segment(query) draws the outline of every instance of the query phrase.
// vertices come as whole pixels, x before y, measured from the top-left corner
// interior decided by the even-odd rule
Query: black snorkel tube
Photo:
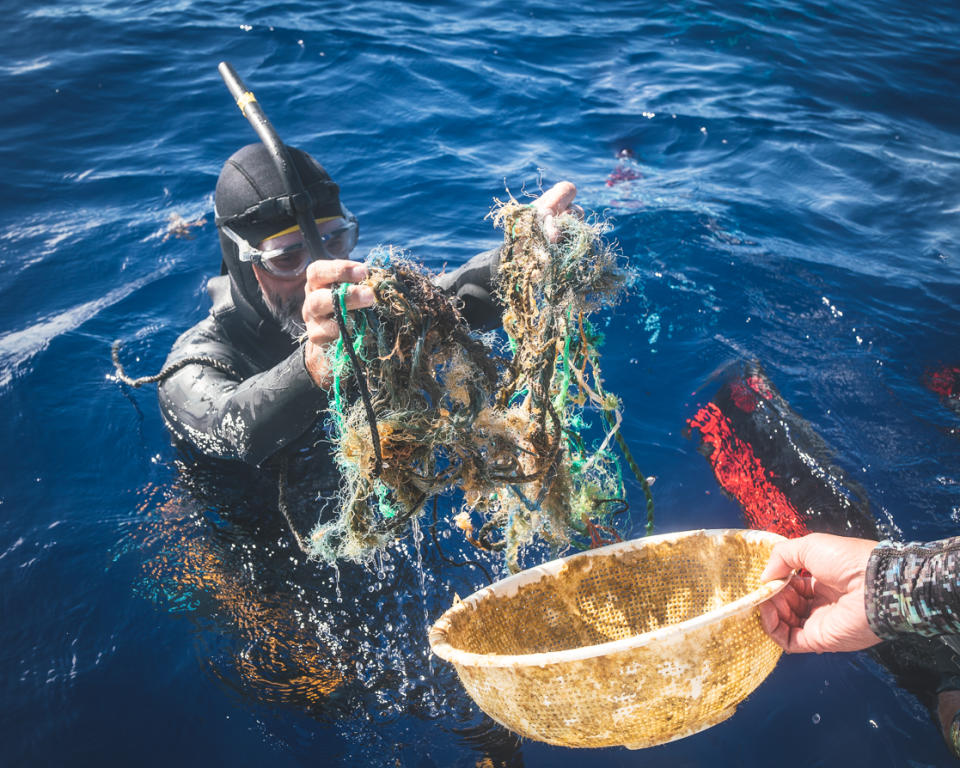
[[[313,201],[289,155],[286,148],[252,92],[248,90],[232,66],[226,61],[219,63],[218,70],[241,111],[250,123],[267,149],[283,182],[286,193],[286,201],[303,235],[305,244],[312,259],[329,258],[322,244],[313,214]]]

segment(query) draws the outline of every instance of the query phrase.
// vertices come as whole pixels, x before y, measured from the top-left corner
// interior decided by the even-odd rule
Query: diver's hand
[[[764,581],[788,577],[794,569],[805,569],[809,575],[795,575],[781,592],[759,606],[762,625],[775,642],[788,652],[831,652],[860,650],[881,642],[867,624],[864,593],[866,565],[876,541],[823,534],[812,534],[801,538],[778,543],[774,548],[762,577]]]
[[[318,260],[312,262],[307,269],[304,301],[302,315],[306,328],[305,360],[307,369],[315,383],[326,389],[332,381],[323,348],[336,340],[340,334],[339,327],[333,315],[333,294],[329,286],[345,282],[355,283],[364,280],[368,275],[366,265],[348,260]],[[374,292],[368,285],[350,286],[346,295],[346,305],[349,310],[371,306],[375,300]]]
[[[577,191],[575,185],[568,181],[560,181],[533,202],[534,207],[542,218],[544,231],[550,242],[556,242],[559,236],[554,219],[566,211],[583,218],[583,210],[578,206],[573,204]]]

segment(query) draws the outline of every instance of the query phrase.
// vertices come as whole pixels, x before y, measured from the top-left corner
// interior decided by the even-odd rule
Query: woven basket
[[[779,534],[748,530],[703,530],[649,537],[592,550],[538,566],[484,588],[451,607],[430,630],[429,641],[434,654],[454,664],[466,691],[490,717],[521,736],[569,747],[625,746],[640,749],[694,734],[726,719],[774,668],[782,651],[761,628],[756,606],[780,590],[786,582],[761,583],[760,577]]]

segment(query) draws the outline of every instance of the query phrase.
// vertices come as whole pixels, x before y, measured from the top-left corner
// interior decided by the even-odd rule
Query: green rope
[[[344,373],[350,369],[350,357],[346,350],[343,333],[337,339],[334,353],[331,360],[333,372],[333,385],[334,405],[333,410],[337,418],[337,424],[342,433],[345,424],[343,412],[342,390],[341,383]],[[353,341],[353,349],[359,359],[366,363],[368,361],[363,354],[363,342],[367,327],[367,319],[365,313],[360,313],[360,320],[359,327]],[[334,295],[339,303],[341,315],[345,318],[349,317],[346,306],[346,293],[350,284],[344,283],[334,290]]]
[[[342,346],[347,350],[356,378],[362,401],[365,408],[375,457],[374,477],[379,477],[383,468],[383,463],[376,417],[372,404],[364,372],[357,354],[363,339],[362,334],[358,334],[357,339],[351,339],[347,320],[348,316],[345,297],[348,285],[344,283],[334,288],[334,293],[338,300],[334,304],[334,317],[339,327],[341,341],[346,337],[346,342]],[[335,397],[335,405],[339,405],[339,397]]]
[[[343,370],[347,364],[343,339],[342,334],[337,340],[332,362],[333,376],[332,388],[334,397],[333,412],[336,418],[338,430],[341,434],[345,431],[345,421],[343,411],[343,405],[341,391],[341,380]]]
[[[393,503],[389,500],[389,488],[382,482],[377,480],[374,488],[377,498],[380,511],[384,518],[394,518],[397,514],[397,509]]]
[[[654,527],[654,504],[651,490],[649,484],[640,469],[619,429],[614,436],[630,468],[640,484],[645,496],[647,514],[646,535],[652,534]],[[611,410],[604,410],[604,416],[612,429],[616,423]]]
[[[572,334],[569,329],[571,320],[572,307],[568,309],[567,324],[567,331],[565,340],[564,349],[560,356],[563,362],[563,372],[558,393],[554,400],[553,406],[557,411],[562,412],[566,405],[566,401],[571,379],[571,374],[572,362],[570,359],[570,349]]]

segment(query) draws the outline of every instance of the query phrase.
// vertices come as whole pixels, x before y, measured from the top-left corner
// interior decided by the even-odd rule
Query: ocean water
[[[459,546],[445,522],[396,546],[372,566],[333,569],[297,560],[275,517],[227,520],[183,487],[151,387],[131,391],[114,381],[109,346],[118,338],[133,374],[157,371],[176,336],[207,313],[205,282],[219,267],[211,198],[219,166],[236,148],[255,139],[218,77],[217,62],[228,59],[252,88],[286,142],[308,149],[329,169],[361,223],[360,254],[381,243],[401,246],[433,268],[457,264],[500,239],[486,218],[494,200],[571,179],[586,210],[605,217],[639,280],[627,300],[604,316],[606,386],[624,399],[626,438],[654,486],[658,532],[742,525],[740,509],[724,496],[683,425],[711,395],[711,374],[733,360],[754,359],[867,492],[873,514],[898,536],[921,540],[955,534],[960,520],[960,416],[924,383],[930,372],[960,363],[960,26],[957,3],[865,2],[518,2],[194,2],[39,2],[6,5],[0,73],[6,107],[0,126],[0,688],[0,764],[563,766],[939,766],[953,763],[925,710],[865,654],[788,657],[728,722],[696,736],[649,750],[576,751],[512,740],[481,717],[444,663],[428,657],[424,628],[453,601],[485,583],[478,570],[444,562]],[[170,234],[172,216],[190,222],[185,238]]]

